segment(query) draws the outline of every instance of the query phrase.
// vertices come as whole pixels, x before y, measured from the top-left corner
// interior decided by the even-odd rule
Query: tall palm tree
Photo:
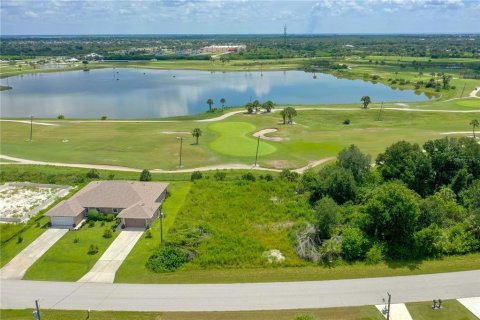
[[[245,104],[245,108],[246,108],[248,113],[250,114],[253,113],[254,106],[253,105],[251,102],[249,102]]]
[[[286,111],[285,107],[284,109],[280,111],[280,115],[281,115],[283,120],[283,124],[286,124],[286,119],[287,117],[285,109]]]
[[[260,102],[257,100],[256,99],[253,103],[253,107],[255,108],[255,113],[258,113],[258,111],[261,106]]]
[[[262,108],[264,108],[267,112],[271,112],[271,109],[275,108],[274,107],[274,103],[270,100],[266,101],[266,102],[262,104]]]
[[[473,130],[473,138],[476,139],[475,130],[475,128],[479,126],[480,124],[478,120],[476,119],[475,119],[471,121],[470,124],[472,126]]]
[[[212,109],[211,108],[213,104],[214,103],[212,99],[208,99],[206,103],[209,105],[209,110],[211,113]]]
[[[195,139],[196,137],[196,143],[198,146],[198,140],[199,138],[202,134],[202,132],[200,128],[195,128],[194,130],[193,128],[192,135]]]
[[[297,117],[297,111],[292,107],[288,107],[284,109],[287,117],[288,121],[289,124],[293,124],[293,119],[296,115]]]
[[[363,108],[366,109],[368,108],[368,106],[371,102],[371,98],[368,96],[363,96],[361,99],[361,100],[363,103]]]
[[[226,102],[225,98],[221,98],[220,101],[220,102],[222,105],[222,111],[224,108],[224,106]]]

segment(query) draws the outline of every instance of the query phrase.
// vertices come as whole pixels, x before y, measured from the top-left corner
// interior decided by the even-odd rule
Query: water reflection
[[[106,115],[110,118],[154,118],[193,114],[208,110],[207,99],[213,99],[216,107],[220,107],[220,99],[225,97],[227,106],[242,105],[251,99],[263,102],[267,100],[287,104],[360,103],[360,96],[370,95],[373,101],[417,101],[428,100],[427,96],[411,90],[394,90],[382,84],[376,84],[359,80],[339,79],[327,74],[315,74],[317,79],[313,79],[311,74],[300,71],[256,72],[208,72],[184,70],[116,69],[91,70],[90,72],[77,71],[26,75],[22,77],[13,77],[1,80],[2,85],[8,83],[14,89],[0,92],[0,116],[5,117],[24,117],[32,115],[36,117],[55,117],[62,113],[68,118],[98,118],[102,115]]]

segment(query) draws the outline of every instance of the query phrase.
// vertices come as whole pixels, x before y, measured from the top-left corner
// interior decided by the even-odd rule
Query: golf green
[[[243,156],[247,157],[254,156],[256,152],[257,142],[255,138],[251,136],[257,128],[254,125],[246,122],[222,122],[209,125],[209,129],[220,135],[208,145],[211,149],[223,155],[236,156]],[[264,141],[260,141],[258,155],[265,155],[273,153],[278,149],[276,147]]]
[[[460,100],[455,102],[456,104],[460,106],[471,107],[475,107],[479,108],[480,106],[480,99],[474,99],[474,98],[471,100]]]

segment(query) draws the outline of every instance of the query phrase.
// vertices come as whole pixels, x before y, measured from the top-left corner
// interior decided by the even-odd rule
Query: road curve
[[[42,308],[88,310],[163,311],[207,311],[264,310],[353,306],[380,304],[387,290],[392,294],[392,303],[401,303],[415,301],[426,301],[439,298],[448,299],[480,296],[480,270],[411,276],[341,280],[297,282],[227,284],[110,284],[8,280],[1,280],[0,308],[5,309],[15,309],[32,308],[35,299],[39,299]]]

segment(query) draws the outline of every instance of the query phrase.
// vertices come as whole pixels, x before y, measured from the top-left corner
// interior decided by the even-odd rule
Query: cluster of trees
[[[378,156],[373,167],[370,158],[353,145],[339,153],[336,163],[315,172],[311,171],[304,174],[301,179],[301,187],[308,195],[315,214],[314,220],[297,231],[297,251],[302,257],[316,261],[323,260],[329,262],[341,257],[346,260],[364,260],[374,264],[384,259],[406,259],[430,257],[452,254],[463,254],[480,249],[480,145],[470,138],[445,138],[427,141],[422,147],[403,141],[395,143]]]
[[[249,102],[245,104],[245,108],[246,108],[248,113],[250,114],[259,112],[260,108],[262,108],[267,112],[271,112],[271,110],[275,108],[275,104],[271,101],[269,100],[263,103],[263,104],[258,100],[254,100],[253,102]]]
[[[217,110],[217,108],[212,108],[212,105],[214,105],[214,103],[213,99],[209,98],[206,102],[208,104],[209,108],[209,112],[213,112]],[[226,100],[225,98],[221,98],[219,101],[222,106],[221,105],[221,110],[224,110],[225,106]]]
[[[247,51],[230,54],[228,59],[277,59],[299,57],[332,57],[382,55],[428,57],[432,59],[453,57],[458,58],[478,58],[480,54],[477,42],[469,39],[479,40],[477,35],[340,35],[289,35],[286,44],[281,33],[277,35],[145,35],[73,36],[59,37],[55,36],[29,37],[2,37],[2,45],[0,51],[1,56],[54,56],[83,55],[94,52],[104,55],[108,59],[126,59],[130,60],[150,59],[154,57],[158,59],[204,59],[198,55],[183,55],[173,54],[160,57],[152,54],[152,52],[194,52],[205,46],[221,43],[242,43],[247,45]]]

